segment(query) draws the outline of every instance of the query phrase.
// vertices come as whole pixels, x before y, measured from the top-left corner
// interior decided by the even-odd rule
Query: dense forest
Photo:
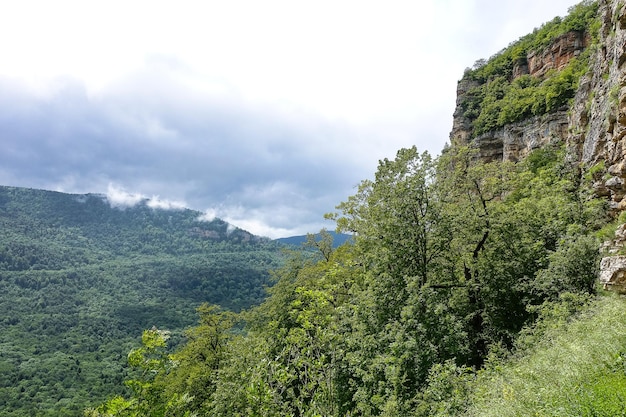
[[[51,415],[81,415],[84,408],[117,393],[124,393],[123,379],[128,376],[127,351],[140,342],[141,332],[148,327],[166,328],[172,332],[172,347],[181,340],[183,330],[196,322],[196,307],[205,302],[216,303],[234,312],[261,303],[266,297],[265,287],[270,284],[268,270],[279,266],[283,255],[279,244],[252,235],[220,220],[200,221],[201,213],[190,210],[166,210],[151,208],[147,200],[133,207],[112,207],[103,195],[77,195],[10,187],[0,187],[0,293],[0,407],[2,416]]]
[[[413,148],[400,150],[394,160],[381,160],[375,179],[363,181],[357,192],[328,216],[336,220],[340,230],[355,233],[354,242],[333,249],[329,239],[311,239],[309,245],[317,250],[315,258],[296,251],[274,274],[276,281],[266,302],[237,314],[207,303],[198,310],[199,324],[187,332],[185,344],[173,352],[167,349],[170,333],[159,329],[145,330],[142,345],[131,350],[127,358],[138,374],[125,382],[130,391],[86,412],[90,416],[214,416],[330,416],[533,415],[609,415],[626,407],[626,375],[618,348],[626,341],[626,331],[614,328],[608,336],[594,319],[601,320],[605,330],[615,320],[623,320],[624,301],[610,297],[597,298],[596,278],[599,238],[615,227],[606,215],[605,202],[593,198],[579,181],[576,169],[564,161],[561,146],[537,150],[521,163],[476,163],[473,149],[455,147],[436,159]],[[594,336],[607,346],[587,352],[596,362],[582,360],[590,371],[571,381],[565,378],[572,395],[559,398],[557,389],[544,397],[529,394],[521,374],[540,384],[526,366],[544,367],[551,359],[527,359],[527,355],[546,355],[558,343],[560,353],[574,361],[576,357],[563,351],[576,340],[567,329],[577,328],[577,337]],[[491,408],[510,391],[520,401],[536,401],[530,413]],[[564,363],[562,372],[576,373],[581,362]],[[602,391],[611,405],[606,405],[593,394]],[[583,405],[594,413],[579,413]],[[580,356],[583,348],[569,346]],[[589,391],[576,391],[587,384]]]
[[[0,406],[7,416],[37,415],[132,416],[499,416],[626,416],[626,300],[597,286],[597,273],[603,245],[625,221],[591,186],[605,170],[599,165],[588,168],[568,157],[566,144],[557,138],[515,162],[482,158],[478,146],[454,144],[436,157],[412,147],[398,150],[395,158],[381,160],[372,179],[363,180],[353,194],[326,215],[349,240],[337,246],[328,232],[307,236],[304,249],[279,252],[277,244],[250,235],[220,221],[200,222],[195,211],[155,211],[146,204],[113,210],[101,196],[73,196],[4,187],[0,189],[0,220],[5,231],[0,248],[0,283],[3,293],[0,340]],[[460,106],[471,125],[471,138],[524,118],[567,109],[589,64],[589,52],[582,52],[563,67],[540,76],[512,77],[512,68],[522,54],[543,48],[568,31],[586,31],[593,46],[599,27],[596,2],[585,1],[571,9],[569,16],[553,20],[466,72],[463,79],[476,81]]]
[[[129,351],[128,360],[137,373],[125,382],[128,391],[84,412],[88,416],[602,416],[626,416],[625,319],[626,303],[621,297],[604,293],[596,284],[601,242],[612,237],[617,225],[626,221],[609,210],[608,200],[595,196],[591,184],[600,170],[587,171],[568,157],[563,143],[556,139],[517,162],[481,160],[477,147],[455,145],[436,158],[413,147],[399,150],[395,158],[381,160],[373,179],[363,180],[355,192],[326,216],[337,223],[338,232],[353,234],[353,240],[336,248],[327,233],[306,242],[314,252],[295,252],[272,273],[275,281],[264,303],[238,313],[208,303],[198,308],[199,323],[186,332],[183,344],[171,351],[171,334],[163,329],[144,330],[141,344]],[[521,51],[545,47],[552,39],[572,30],[597,31],[596,2],[582,2],[565,19],[555,19],[464,74],[464,78],[478,81],[467,102],[461,103],[475,136],[524,117],[566,109],[588,64],[588,54],[582,54],[559,71],[550,71],[537,80],[527,75],[513,81],[510,72]]]

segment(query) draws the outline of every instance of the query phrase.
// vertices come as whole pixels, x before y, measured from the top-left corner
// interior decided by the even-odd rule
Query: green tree
[[[189,411],[185,410],[187,404],[190,400],[188,395],[176,393],[168,399],[165,395],[165,386],[158,381],[160,376],[166,374],[172,365],[172,361],[166,350],[166,342],[169,337],[169,332],[156,329],[144,331],[142,337],[142,346],[132,350],[128,355],[128,361],[131,367],[135,368],[139,373],[138,377],[126,381],[126,385],[131,388],[132,395],[128,400],[119,395],[97,407],[86,410],[85,415],[89,417],[107,417],[111,416],[130,417],[148,416],[153,417],[183,416],[188,417],[192,415]]]
[[[271,290],[271,297],[259,307],[247,313],[248,325],[245,338],[234,339],[226,359],[227,366],[219,370],[219,382],[210,407],[211,413],[247,416],[257,415],[336,416],[343,415],[346,401],[350,399],[350,392],[345,376],[342,352],[342,332],[339,319],[345,304],[350,301],[355,269],[351,256],[352,246],[346,245],[330,252],[320,246],[319,257],[311,258],[309,252],[294,255],[284,267],[275,272],[279,280]]]
[[[454,265],[449,256],[449,247],[453,237],[451,220],[444,210],[445,197],[436,186],[436,162],[426,153],[420,153],[414,147],[400,150],[394,160],[384,160],[380,162],[374,181],[362,181],[356,194],[337,207],[341,212],[328,216],[337,220],[339,229],[355,233],[356,257],[366,271],[355,297],[355,306],[347,311],[343,325],[350,329],[346,338],[350,371],[356,386],[353,397],[354,407],[365,415],[404,413],[412,407],[410,400],[425,379],[432,364],[452,357],[464,351],[464,332],[453,308],[456,291],[456,282],[450,285],[454,275]]]
[[[172,398],[182,392],[189,400],[186,406],[190,412],[199,410],[204,407],[214,391],[217,383],[217,374],[228,349],[228,343],[233,336],[232,329],[237,320],[237,316],[232,312],[224,311],[219,307],[205,303],[198,307],[199,321],[198,325],[185,332],[186,342],[182,348],[170,356],[172,365],[166,374],[161,375],[159,382],[163,385],[166,398]]]

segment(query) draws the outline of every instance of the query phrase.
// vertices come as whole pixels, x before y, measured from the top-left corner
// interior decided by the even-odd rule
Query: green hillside
[[[300,235],[296,236],[292,236],[283,238],[276,239],[277,243],[278,242],[296,247],[301,247],[306,244],[309,235]],[[343,234],[337,233],[333,231],[326,231],[332,239],[332,243],[334,247],[339,246],[347,242],[351,241],[353,235],[347,234]],[[321,235],[322,234],[318,233],[314,235],[317,240],[321,239]]]
[[[137,341],[143,330],[154,326],[172,331],[174,344],[180,338],[181,330],[197,322],[196,308],[206,301],[236,311],[259,303],[266,297],[265,287],[269,282],[269,270],[278,266],[281,255],[279,245],[236,228],[218,219],[208,222],[199,220],[201,213],[190,210],[152,209],[146,200],[133,207],[112,207],[102,195],[72,195],[55,192],[0,186],[0,388],[0,408],[3,416],[43,415],[80,415],[87,405],[97,403],[115,392],[125,392],[121,381],[127,376],[126,353]]]
[[[363,180],[355,194],[337,206],[337,211],[326,216],[337,221],[340,231],[354,233],[354,241],[334,249],[330,244],[318,244],[315,259],[298,252],[276,271],[277,280],[265,302],[238,315],[207,305],[201,310],[199,324],[187,333],[187,341],[172,355],[166,349],[172,335],[161,330],[145,330],[142,341],[130,351],[129,362],[139,374],[126,380],[132,395],[115,397],[86,413],[90,417],[119,416],[449,416],[481,415],[495,408],[509,379],[497,385],[500,369],[510,369],[518,398],[537,398],[536,390],[546,393],[546,401],[553,401],[558,389],[548,394],[547,381],[580,375],[568,385],[574,397],[566,399],[571,409],[587,407],[590,415],[598,415],[621,397],[622,390],[612,391],[592,402],[589,395],[575,391],[578,380],[597,390],[595,375],[626,379],[624,369],[619,367],[621,331],[608,348],[598,352],[596,365],[562,359],[568,370],[561,376],[553,365],[563,355],[573,355],[580,346],[593,346],[604,336],[588,330],[595,322],[570,327],[580,344],[567,347],[565,337],[556,356],[547,356],[531,370],[516,368],[523,355],[550,351],[561,337],[552,332],[580,312],[610,322],[612,315],[592,311],[603,303],[596,290],[600,237],[616,228],[607,214],[605,201],[591,197],[590,185],[580,181],[578,169],[567,161],[562,145],[536,150],[521,162],[478,162],[475,149],[454,147],[436,159],[413,148],[399,150],[394,160],[381,160],[374,180]],[[546,413],[526,402],[508,415],[583,415]]]

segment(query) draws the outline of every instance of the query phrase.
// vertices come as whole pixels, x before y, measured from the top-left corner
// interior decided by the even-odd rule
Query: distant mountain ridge
[[[289,237],[274,239],[278,242],[289,245],[300,247],[307,241],[307,235],[298,235]],[[351,240],[353,236],[349,234],[338,233],[333,231],[327,231],[332,236],[333,240],[333,247],[337,247]],[[319,236],[319,232],[314,235],[318,238]]]

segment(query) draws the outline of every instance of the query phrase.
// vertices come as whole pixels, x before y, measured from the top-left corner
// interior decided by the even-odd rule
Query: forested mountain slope
[[[2,416],[44,415],[80,415],[85,407],[123,389],[122,381],[127,374],[126,353],[137,341],[143,330],[154,326],[172,331],[174,341],[179,340],[182,329],[196,323],[196,309],[202,302],[211,302],[235,311],[257,304],[265,299],[265,287],[269,282],[269,270],[279,266],[280,245],[236,228],[218,219],[207,221],[200,220],[201,213],[186,209],[170,210],[151,208],[147,200],[132,206],[113,207],[104,195],[78,195],[11,187],[0,187],[0,408]]]
[[[291,245],[297,247],[301,247],[306,244],[307,240],[309,239],[309,235],[299,235],[290,237],[275,239],[279,242],[284,244]],[[332,237],[332,244],[336,247],[348,242],[352,239],[352,236],[348,234],[343,234],[337,233],[333,231],[326,231],[331,239]],[[321,239],[321,233],[315,234],[315,239]]]
[[[468,71],[461,79],[451,146],[436,158],[413,147],[399,150],[395,158],[381,160],[373,179],[365,181],[327,217],[337,222],[338,231],[353,234],[355,243],[334,248],[322,239],[315,259],[295,254],[276,273],[277,280],[265,302],[238,315],[207,305],[201,310],[199,324],[187,333],[187,342],[173,354],[167,354],[168,332],[148,329],[128,357],[132,366],[143,373],[126,381],[133,391],[85,411],[88,416],[443,416],[494,415],[625,416],[626,376],[623,359],[623,298],[606,296],[597,284],[600,256],[621,256],[625,242],[599,250],[626,219],[622,214],[624,189],[625,76],[626,5],[620,0],[580,2],[565,18],[554,19]],[[625,276],[626,268],[614,276]]]

